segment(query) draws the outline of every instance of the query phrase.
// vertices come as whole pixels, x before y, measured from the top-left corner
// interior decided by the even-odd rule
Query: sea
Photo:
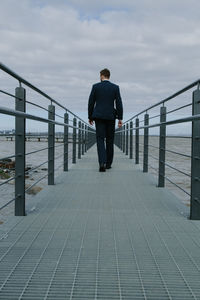
[[[184,205],[189,206],[190,204],[190,187],[191,161],[190,157],[186,157],[182,155],[186,155],[191,156],[191,137],[182,137],[170,136],[166,138],[166,150],[172,151],[176,153],[166,151],[166,161],[165,174],[166,178],[165,183],[165,187],[171,190],[180,200]],[[34,183],[47,174],[47,161],[43,166],[38,166],[47,160],[48,149],[32,154],[26,156],[26,167],[30,169],[33,168],[37,168],[33,171],[27,171],[26,178],[26,189]],[[159,164],[157,160],[159,156],[159,136],[149,136],[149,159],[148,172],[154,176],[157,181],[158,179],[158,168]],[[0,186],[0,207],[14,198],[14,180],[6,184]],[[15,141],[6,141],[6,137],[0,136],[0,159],[14,154],[15,150]],[[63,143],[56,143],[55,154],[56,159],[55,168],[56,169],[55,176],[57,176],[63,172]],[[35,196],[39,192],[47,185],[47,177],[46,177],[35,185],[33,189],[26,195],[26,201],[31,203],[31,201]],[[47,142],[43,141],[26,141],[26,153],[33,152],[42,149],[47,148]],[[5,222],[6,216],[14,215],[14,201],[8,206],[0,211],[0,223],[2,218]],[[143,142],[144,137],[140,135],[139,168],[143,169]],[[72,147],[70,143],[69,148],[69,168],[71,167]],[[0,184],[6,180],[0,179]],[[133,139],[133,150],[135,143]],[[135,156],[133,156],[133,164],[134,162]]]

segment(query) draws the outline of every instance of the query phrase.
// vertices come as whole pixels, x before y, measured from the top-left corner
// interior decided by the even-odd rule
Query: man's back
[[[116,108],[119,119],[122,119],[122,103],[119,88],[120,87],[115,84],[114,84],[107,80],[103,80],[102,82],[97,83],[93,85],[91,93],[89,98],[88,111],[88,115],[89,119],[103,119],[114,120],[115,118],[115,105],[116,103]]]

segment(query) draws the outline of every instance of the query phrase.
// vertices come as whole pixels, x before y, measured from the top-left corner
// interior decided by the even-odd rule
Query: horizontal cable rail
[[[11,155],[6,157],[0,158],[0,161],[6,161],[8,159],[15,158],[17,156],[15,155]]]
[[[135,115],[124,123],[122,127],[115,130],[115,144],[131,159],[135,158],[135,164],[143,164],[143,172],[148,172],[148,167],[154,170],[158,173],[158,187],[165,187],[165,180],[166,180],[190,197],[190,219],[195,220],[200,220],[200,80],[197,80],[179,91],[159,102],[148,107]],[[180,140],[176,138],[183,138],[183,136],[166,136],[166,129],[171,125],[185,124],[191,124],[191,136],[185,136],[191,144],[187,144],[191,151],[191,154],[170,149],[171,146],[166,147],[166,143],[168,143],[170,138],[174,137],[174,145],[177,147]],[[192,103],[187,97],[183,98],[190,103],[180,105],[177,107],[168,111],[166,106],[169,101],[173,99],[173,105],[176,97],[196,87],[196,89],[192,91]],[[165,168],[168,168],[167,171],[170,175],[170,170],[173,170],[188,180],[187,186],[190,186],[190,193],[178,184],[176,179],[170,179],[169,176],[165,176]],[[180,170],[175,159],[173,163],[169,163],[172,159],[169,154],[177,155],[176,159],[181,159],[180,164],[185,164],[188,169],[188,158],[190,164],[191,172]],[[149,130],[159,128],[159,134],[150,137],[158,137],[159,142],[158,146],[151,141],[149,143]],[[186,114],[179,118],[175,117],[171,120],[167,120],[168,115],[181,110],[182,109],[186,109]],[[152,116],[148,114],[153,108],[157,108],[161,111]],[[159,164],[157,169],[151,164],[149,164],[149,157]],[[152,122],[157,118],[161,120]],[[166,162],[166,154],[169,161]],[[144,112],[144,117],[139,117],[143,114]],[[143,143],[141,143],[141,138],[143,138]],[[135,143],[135,147],[133,147],[133,142]],[[151,124],[148,122],[151,120]],[[135,138],[133,141],[133,135]],[[168,145],[173,145],[172,143]],[[149,149],[151,150],[149,154]]]
[[[43,176],[35,182],[29,187],[26,189],[25,190],[26,193],[30,190],[36,185],[48,176],[50,174],[46,174]]]
[[[1,90],[0,89],[0,93],[2,93],[9,96],[14,98],[15,99],[23,100],[21,98],[14,95],[5,91]]]
[[[163,100],[160,101],[155,104],[148,107],[137,114],[136,114],[131,118],[127,120],[124,124],[128,123],[129,122],[137,117],[142,114],[156,107],[166,103],[167,102],[172,99],[175,98],[180,95],[191,89],[196,86],[200,84],[200,79],[198,79],[198,80],[185,87],[177,92],[168,97]]]
[[[187,122],[200,120],[200,114],[198,114],[194,116],[180,118],[175,120],[172,120],[164,122],[156,123],[157,124],[146,125],[138,127],[133,127],[133,130],[138,130],[139,128],[139,130],[147,128],[153,128],[158,127],[162,125],[172,125],[176,124],[185,123]],[[126,129],[122,130],[120,131],[122,132],[126,132]],[[0,107],[0,111],[1,113],[1,109]]]
[[[55,177],[55,172],[61,168],[65,172],[69,170],[69,162],[73,164],[93,146],[96,140],[95,130],[78,116],[65,107],[60,103],[20,76],[1,63],[0,64],[0,69],[19,81],[19,87],[15,88],[15,95],[1,88],[0,93],[9,97],[15,99],[15,109],[0,106],[0,113],[6,115],[11,116],[15,118],[15,130],[7,134],[6,131],[0,135],[6,137],[6,141],[13,141],[15,145],[15,155],[8,155],[0,160],[2,164],[2,168],[8,168],[7,164],[11,163],[10,172],[14,173],[11,177],[6,179],[4,174],[3,181],[0,186],[7,185],[10,181],[15,180],[14,186],[15,192],[15,197],[0,207],[0,211],[15,201],[15,216],[25,216],[25,194],[41,181],[47,179],[48,185],[54,185]],[[48,130],[42,133],[27,133],[25,124],[28,119],[48,125]],[[39,95],[49,100],[48,108],[44,104],[40,104],[35,103],[29,99],[25,89],[22,84],[34,91]],[[25,145],[27,141],[27,146],[30,140],[35,143],[45,142],[48,146],[37,149],[31,148],[27,153]],[[37,163],[30,168],[26,166],[26,160],[28,156],[37,155]],[[26,104],[33,106],[39,111],[34,114],[27,113],[26,108]],[[40,172],[48,170],[46,174],[38,179],[34,179],[34,171]],[[28,188],[25,184],[29,177],[29,173],[34,181]],[[40,111],[44,111],[48,113],[48,117],[39,116]],[[63,129],[56,133],[55,126],[62,126]],[[39,170],[43,165],[46,165],[45,169]],[[60,113],[60,109],[64,110],[63,116]],[[57,167],[62,157],[62,163]],[[59,111],[55,110],[58,105]],[[14,158],[16,161],[9,161]],[[55,145],[56,141],[60,144]],[[61,118],[58,122],[57,118]],[[29,144],[33,147],[34,144]]]
[[[64,123],[59,122],[49,119],[37,116],[30,114],[29,114],[12,109],[6,108],[0,106],[0,113],[12,116],[17,116],[23,118],[32,120],[37,121],[39,121],[45,123],[51,123],[55,125],[64,126],[71,128],[79,129],[78,127],[76,126],[71,125]],[[95,131],[90,129],[87,129],[86,131],[93,133],[94,135],[95,133]],[[86,129],[80,129],[82,131],[85,131],[85,130]]]
[[[36,170],[40,167],[48,163],[48,159],[47,161],[43,162],[35,167],[32,168],[26,171],[25,170],[25,174],[29,174]]]
[[[165,165],[170,168],[186,176],[191,177],[191,175],[184,172],[176,168],[165,162]]]
[[[32,102],[26,100],[26,104],[27,103],[41,109],[48,112],[48,109],[42,106]]]
[[[185,154],[178,152],[166,149],[162,148],[159,149],[166,151],[164,152],[167,152],[172,153],[178,155],[189,158],[193,158],[191,157],[193,156]]]
[[[20,84],[22,83],[38,93],[39,94],[51,101],[51,103],[53,103],[64,109],[66,111],[73,115],[75,117],[79,119],[84,123],[86,122],[84,121],[79,117],[71,111],[65,107],[57,101],[35,86],[13,71],[6,66],[4,64],[0,63],[0,69],[2,70],[11,76],[16,79],[20,82]]]
[[[192,195],[189,193],[184,189],[171,180],[166,176],[163,177],[173,185],[175,186],[186,194],[190,196]]]
[[[1,186],[8,183],[9,182],[16,179],[16,177],[12,177],[6,180],[1,183],[0,182],[0,186]]]
[[[16,200],[16,197],[12,198],[14,199],[8,201],[7,203],[0,207],[0,211],[7,207],[9,205]]]

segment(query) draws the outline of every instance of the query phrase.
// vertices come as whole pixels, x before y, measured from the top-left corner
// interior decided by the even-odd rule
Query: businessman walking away
[[[115,118],[119,119],[118,120],[118,127],[122,127],[123,111],[123,107],[121,98],[120,93],[119,86],[110,82],[109,80],[110,76],[110,71],[107,69],[103,69],[100,73],[100,78],[101,82],[94,84],[91,91],[89,98],[88,105],[88,119],[91,126],[95,120],[96,131],[97,149],[99,165],[99,171],[104,172],[108,169],[110,169],[113,161],[114,149]]]

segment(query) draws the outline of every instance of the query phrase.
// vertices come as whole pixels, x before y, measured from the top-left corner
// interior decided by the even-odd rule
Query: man
[[[91,126],[95,120],[96,132],[97,147],[99,166],[99,172],[105,172],[108,168],[110,170],[113,159],[114,149],[114,145],[115,119],[118,118],[118,127],[122,127],[123,111],[123,107],[119,87],[109,81],[110,75],[110,71],[107,69],[103,69],[100,73],[100,78],[101,82],[94,84],[91,91],[89,98],[88,105],[88,118]],[[104,141],[106,138],[106,148]]]

